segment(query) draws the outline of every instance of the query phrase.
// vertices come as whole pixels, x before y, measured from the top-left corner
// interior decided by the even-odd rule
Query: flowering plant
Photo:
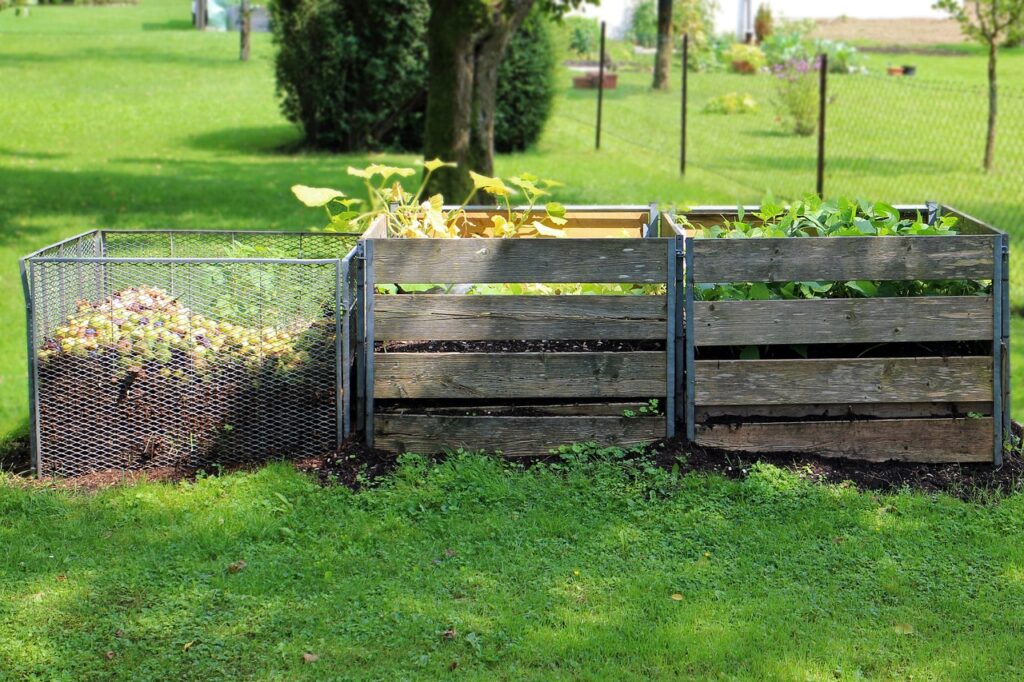
[[[778,114],[777,120],[798,136],[809,136],[814,134],[817,128],[818,104],[818,80],[817,75],[821,67],[820,57],[810,61],[801,57],[772,66],[772,73],[775,80],[775,97],[774,101]]]

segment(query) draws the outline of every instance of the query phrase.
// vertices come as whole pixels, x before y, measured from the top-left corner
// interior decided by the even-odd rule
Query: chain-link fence
[[[345,285],[356,235],[253,232],[96,231],[73,238],[24,259],[24,279],[29,312],[29,347],[33,410],[33,442],[37,471],[43,475],[73,475],[98,470],[229,464],[322,454],[336,445],[344,430],[343,399],[351,364],[343,359],[344,333],[350,329],[343,311],[352,287]]]

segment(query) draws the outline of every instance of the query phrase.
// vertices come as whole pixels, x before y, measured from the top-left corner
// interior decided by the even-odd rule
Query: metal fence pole
[[[687,237],[684,241],[685,275],[685,334],[684,338],[686,358],[685,369],[686,391],[686,411],[685,416],[687,439],[691,442],[695,440],[695,347],[694,324],[694,260],[693,237]]]
[[[365,324],[365,309],[364,302],[365,280],[365,242],[361,241],[356,244],[356,257],[354,263],[357,269],[354,279],[355,284],[354,301],[354,308],[356,328],[355,337],[356,348],[355,353],[356,372],[355,391],[355,399],[356,403],[353,410],[355,420],[354,431],[358,432],[365,428],[365,419],[364,400],[366,361],[364,328]]]
[[[364,419],[366,444],[372,448],[374,444],[374,341],[375,337],[374,326],[374,294],[375,290],[374,257],[373,239],[366,239],[365,244],[365,279],[363,308],[365,312],[365,338],[364,342],[365,372],[365,390],[364,397],[365,415]]]
[[[603,101],[604,79],[605,49],[606,24],[603,20],[600,26],[599,78],[598,83],[597,116],[596,123],[596,128],[595,149],[600,151]]]
[[[36,363],[34,310],[31,281],[32,277],[32,263],[26,259],[22,259],[19,263],[26,308],[26,314],[28,377],[29,407],[30,411],[29,428],[30,461],[32,469],[37,477],[41,475],[39,459],[38,409],[37,394],[37,368]]]
[[[826,139],[827,82],[828,64],[828,58],[826,53],[819,56],[820,61],[819,82],[819,109],[818,132],[817,161],[816,191],[820,198],[824,196],[825,149]]]
[[[349,354],[348,332],[349,326],[347,305],[349,294],[348,286],[349,258],[336,261],[335,302],[335,355],[336,419],[336,442],[339,447],[347,435],[348,427],[347,401],[348,397],[347,365]]]
[[[666,438],[673,438],[675,434],[675,421],[674,417],[676,410],[675,380],[676,368],[676,333],[677,297],[678,291],[676,286],[678,261],[676,253],[676,239],[667,240],[667,270],[666,283],[667,305],[666,344],[666,366],[667,370],[665,411],[666,423]]]
[[[688,90],[688,34],[684,33],[682,42],[681,107],[681,131],[680,154],[680,174],[685,176],[687,159],[686,157],[687,137],[687,112]]]

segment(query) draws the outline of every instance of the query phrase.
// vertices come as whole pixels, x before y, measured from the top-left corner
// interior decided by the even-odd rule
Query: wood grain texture
[[[993,236],[958,235],[954,236],[786,238],[741,239],[697,239],[693,241],[695,281],[703,283],[833,280],[842,281],[863,279],[884,280],[991,279],[993,270]]]
[[[665,354],[661,352],[526,352],[522,353],[375,353],[374,397],[382,399],[413,399],[436,398],[458,399],[553,398],[632,398],[664,397],[666,393],[666,374]]]
[[[992,339],[992,297],[968,297],[884,298],[694,302],[695,344],[700,345],[736,345],[913,342],[988,340]]]
[[[875,461],[896,460],[918,462],[990,462],[993,457],[993,420],[989,418],[974,419],[924,419],[752,423],[724,425],[697,425],[696,442],[703,446],[737,452],[801,454]]]
[[[396,239],[376,240],[375,255],[376,281],[398,283],[491,283],[514,282],[656,283],[665,281],[667,270],[667,242],[660,239],[608,239]]]
[[[387,408],[387,414],[409,414],[453,416],[608,416],[623,417],[625,412],[630,411],[635,415],[642,414],[638,411],[648,403],[635,402],[602,402],[543,404],[530,403],[500,404],[489,403],[485,404],[459,405],[432,404],[427,406],[411,405],[407,402],[396,402]]]
[[[560,445],[596,440],[601,445],[627,446],[653,442],[665,437],[665,417],[639,417],[633,418],[592,416],[580,417],[463,417],[377,414],[375,418],[375,446],[389,451],[431,454],[442,450],[462,447],[471,450],[500,451],[506,456],[544,456]]]
[[[695,400],[698,405],[753,405],[806,403],[935,402],[956,401],[967,402],[992,400],[992,358],[978,357],[872,358],[834,359],[697,361],[695,369]]]
[[[632,340],[664,339],[666,335],[666,296],[492,296],[415,294],[411,295],[376,295],[375,300],[375,335],[377,340],[505,340],[520,339],[587,340],[591,339]]]

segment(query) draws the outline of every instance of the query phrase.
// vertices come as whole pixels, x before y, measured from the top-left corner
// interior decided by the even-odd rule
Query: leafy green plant
[[[774,77],[775,89],[774,103],[778,113],[778,119],[787,130],[799,136],[809,136],[814,134],[817,129],[819,98],[819,86],[817,74],[820,68],[820,60],[809,61],[803,58],[772,66],[772,73]]]
[[[748,93],[741,94],[736,92],[731,92],[715,97],[708,101],[704,108],[705,113],[724,114],[729,115],[750,113],[758,111],[758,105],[753,96]]]
[[[695,237],[702,239],[876,237],[917,235],[926,236],[955,235],[958,221],[954,216],[941,216],[931,225],[918,213],[912,218],[903,218],[898,210],[888,204],[861,200],[840,199],[825,201],[814,195],[788,206],[780,205],[770,196],[765,198],[759,210],[749,215],[739,208],[737,220],[725,220],[722,224],[695,228],[682,217],[681,222],[694,230]],[[990,291],[989,283],[970,280],[903,281],[896,282],[859,280],[843,282],[814,281],[796,282],[764,282],[697,285],[695,294],[701,300],[749,300],[872,297],[927,295],[983,295]]]
[[[731,65],[731,68],[734,72],[746,74],[755,74],[765,67],[767,63],[764,52],[758,46],[739,43],[734,43],[725,54],[725,61]]]
[[[623,410],[623,416],[627,418],[634,418],[638,416],[656,416],[661,414],[659,407],[659,400],[655,398],[650,399],[636,410],[629,409]]]

